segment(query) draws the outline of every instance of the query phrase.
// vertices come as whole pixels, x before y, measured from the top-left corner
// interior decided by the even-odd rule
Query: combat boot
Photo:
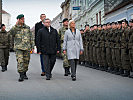
[[[26,74],[26,72],[24,72],[24,79],[28,80],[28,78]]]
[[[117,74],[115,73],[119,72],[119,68],[115,67],[117,68],[114,68],[113,72],[112,70],[112,74]]]
[[[63,68],[65,69],[65,73],[64,76],[68,76],[68,68],[67,67]]]
[[[120,76],[126,77],[129,77],[130,75],[130,71],[129,70],[125,70],[125,73]]]
[[[22,72],[18,73],[20,74],[20,77],[18,81],[20,82],[24,81],[24,73]]]
[[[116,75],[120,75],[124,74],[124,70],[122,69],[120,69],[116,74]]]
[[[5,72],[6,70],[5,66],[2,66],[2,70],[0,71]]]

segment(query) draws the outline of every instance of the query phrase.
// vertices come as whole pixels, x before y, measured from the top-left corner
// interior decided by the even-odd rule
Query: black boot
[[[24,72],[24,79],[28,80],[28,78],[26,74],[26,72]]]
[[[65,73],[64,76],[68,76],[68,68],[67,67],[63,68],[65,69]]]
[[[24,81],[24,73],[22,72],[18,73],[20,74],[20,77],[18,81],[20,82]]]
[[[2,70],[0,71],[5,72],[6,71],[6,67],[4,66],[2,66]]]
[[[125,70],[125,73],[121,75],[124,77],[129,77],[130,75],[130,71],[129,70]]]
[[[72,81],[76,81],[76,76],[73,76],[72,79]]]
[[[122,69],[120,69],[116,74],[116,75],[120,75],[124,74],[124,70]]]
[[[112,72],[112,74],[117,74],[115,73],[119,72],[119,68],[118,67],[114,68],[114,70]]]

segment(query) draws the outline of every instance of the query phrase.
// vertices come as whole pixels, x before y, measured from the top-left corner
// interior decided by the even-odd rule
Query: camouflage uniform
[[[63,27],[59,29],[59,35],[61,43],[61,50],[63,48],[64,36],[65,32],[68,28]],[[69,61],[68,63],[67,53],[65,54],[63,53],[63,49],[61,52],[61,56],[63,57],[63,67],[65,68],[69,68],[70,66]]]
[[[133,72],[133,27],[131,28],[130,29],[129,41],[128,45],[129,53],[130,61],[132,70]]]
[[[127,71],[130,71],[131,67],[130,66],[129,51],[128,47],[129,37],[129,32],[130,32],[128,28],[124,28],[122,29],[121,42],[121,56],[122,68]]]
[[[2,67],[6,67],[8,64],[9,55],[10,43],[11,39],[9,33],[8,33],[5,31],[1,31],[0,34],[0,64]]]
[[[81,34],[83,42],[84,53],[81,55],[80,55],[79,59],[79,63],[84,62],[84,65],[86,60],[87,62],[86,52],[87,54],[87,49],[86,49],[88,45],[86,45],[85,33]]]
[[[28,71],[28,67],[30,59],[30,52],[33,48],[34,46],[34,42],[32,34],[30,31],[30,27],[24,24],[23,26],[17,25],[16,25],[13,27],[12,28],[10,31],[10,33],[14,39],[14,49],[16,54],[17,64],[18,72],[21,73],[26,72]]]

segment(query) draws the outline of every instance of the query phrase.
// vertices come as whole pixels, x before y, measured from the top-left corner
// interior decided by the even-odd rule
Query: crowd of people
[[[131,73],[133,70],[133,22],[132,18],[129,22],[125,19],[117,22],[115,22],[109,23],[101,25],[96,25],[96,24],[90,27],[89,25],[85,25],[85,29],[83,30],[82,28],[80,31],[82,35],[83,40],[84,54],[80,56],[79,63],[79,64],[92,68],[99,70],[104,71],[118,75],[120,75],[124,77],[128,77],[133,78],[133,76]]]
[[[76,71],[78,62],[81,65],[99,70],[108,72],[125,77],[133,78],[133,74],[130,73],[133,71],[133,22],[132,18],[129,22],[126,19],[116,22],[109,23],[101,25],[94,24],[93,26],[85,25],[85,30],[81,29],[80,31],[76,28],[75,21],[64,18],[62,22],[63,26],[58,31],[51,26],[51,21],[48,17],[47,19],[45,14],[41,14],[40,17],[41,21],[35,24],[35,38],[30,31],[30,27],[25,24],[25,19],[23,14],[19,14],[16,19],[17,19],[16,26],[15,24],[8,33],[4,24],[1,25],[0,38],[0,65],[2,68],[2,72],[7,71],[7,67],[8,63],[10,49],[13,47],[16,55],[17,65],[17,69],[20,76],[18,80],[20,82],[25,81],[23,80],[28,80],[27,73],[30,60],[30,51],[33,51],[35,45],[37,50],[37,52],[40,56],[41,67],[42,71],[41,76],[46,76],[46,80],[50,80],[52,77],[52,71],[56,62],[57,55],[61,55],[63,59],[64,76],[68,76],[71,75],[72,81],[76,81]]]

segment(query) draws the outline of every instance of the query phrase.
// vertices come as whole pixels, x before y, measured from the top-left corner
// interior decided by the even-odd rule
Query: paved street
[[[16,54],[12,53],[10,55],[10,59],[8,71],[4,73],[0,72],[0,100],[133,100],[133,79],[125,78],[108,73],[88,68],[82,66],[78,66],[77,75],[77,81],[71,81],[71,80],[70,76],[66,77],[62,75],[64,71],[62,67],[62,60],[57,60],[56,64],[53,71],[53,77],[50,81],[46,81],[44,77],[40,76],[41,71],[40,67],[39,56],[36,54],[32,54],[31,59],[30,65],[28,73],[29,80],[25,80],[24,82],[20,83],[17,81],[19,77],[17,72],[16,65],[16,60],[15,55]]]

